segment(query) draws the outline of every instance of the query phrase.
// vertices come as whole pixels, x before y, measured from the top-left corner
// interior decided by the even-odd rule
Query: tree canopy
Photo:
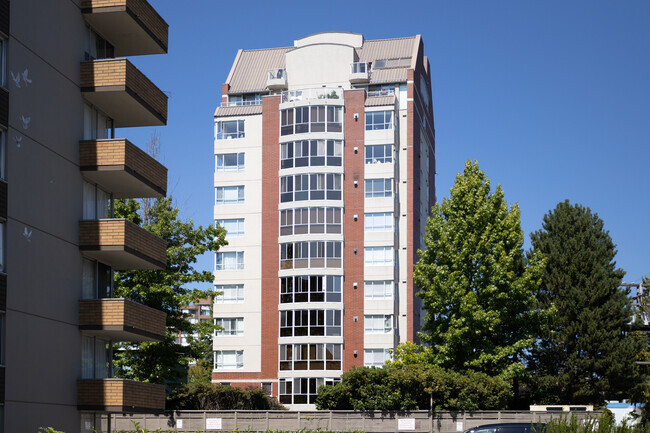
[[[211,288],[200,287],[197,283],[213,283],[213,273],[208,270],[202,271],[195,268],[197,257],[207,252],[215,251],[225,243],[225,230],[217,226],[196,227],[192,220],[182,221],[179,217],[179,209],[172,204],[172,198],[161,198],[146,204],[146,212],[142,212],[139,202],[132,199],[115,201],[115,217],[128,219],[165,240],[167,244],[167,267],[162,270],[131,270],[116,272],[114,276],[114,296],[137,300],[146,305],[166,313],[167,332],[164,342],[116,343],[114,366],[118,377],[141,381],[166,384],[170,390],[187,381],[188,364],[191,360],[212,358],[211,335],[215,326],[210,322],[191,324],[186,314],[182,313],[182,308],[198,300],[216,295]],[[177,342],[179,332],[187,333],[189,346],[180,346]],[[196,334],[200,337],[195,339],[191,336]]]
[[[615,267],[615,246],[601,219],[589,209],[578,204],[572,205],[568,200],[558,204],[555,209],[544,216],[541,229],[531,234],[532,247],[531,255],[543,254],[548,261],[542,280],[539,301],[543,308],[552,309],[554,313],[548,317],[547,325],[530,356],[530,365],[533,375],[537,402],[552,404],[601,404],[608,400],[620,400],[628,397],[635,387],[644,381],[635,362],[638,354],[646,344],[643,338],[631,335],[630,323],[633,315],[628,290],[619,287],[625,271]]]
[[[544,313],[537,308],[535,295],[540,283],[545,261],[538,253],[526,260],[523,249],[523,233],[520,226],[520,212],[517,204],[509,206],[499,185],[492,193],[489,180],[476,162],[466,161],[463,173],[458,173],[449,197],[434,205],[426,226],[424,238],[425,249],[417,251],[420,258],[415,266],[414,279],[426,309],[426,314],[420,339],[429,345],[428,355],[434,365],[457,371],[473,370],[484,372],[493,376],[518,377],[523,373],[522,354],[533,345],[537,332],[536,327]]]

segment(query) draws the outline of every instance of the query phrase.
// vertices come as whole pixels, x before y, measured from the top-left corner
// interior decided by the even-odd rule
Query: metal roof
[[[248,105],[246,106],[217,107],[214,114],[215,117],[236,116],[262,114],[262,105]]]
[[[269,69],[285,68],[285,53],[294,47],[279,48],[254,50],[243,50],[231,74],[230,85],[230,93],[236,94],[243,93],[263,92],[267,90],[266,86],[267,82],[267,73]]]
[[[395,103],[395,96],[393,95],[388,95],[390,96],[368,97],[366,100],[365,105],[366,107],[377,106],[394,105]]]
[[[412,57],[414,45],[417,37],[408,37],[406,38],[402,38],[378,40],[369,40],[365,41],[362,47],[356,49],[360,62],[371,62],[382,59],[389,59],[408,58]]]

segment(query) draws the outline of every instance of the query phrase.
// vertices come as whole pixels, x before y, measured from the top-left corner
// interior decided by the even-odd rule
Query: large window
[[[0,128],[0,179],[6,180],[6,131]]]
[[[280,278],[280,303],[317,302],[342,302],[342,276],[313,276],[300,276],[284,277]]]
[[[367,299],[392,299],[394,291],[394,282],[391,280],[382,280],[380,281],[365,281],[364,286],[364,297]]]
[[[87,34],[85,56],[85,60],[90,61],[100,59],[114,58],[114,47],[107,41],[94,31],[91,27],[87,27]]]
[[[223,328],[214,332],[216,336],[242,336],[244,333],[244,323],[243,318],[215,318],[215,325]]]
[[[228,95],[228,101],[227,105],[230,106],[255,105],[262,105],[262,100],[263,94],[244,94],[242,95]]]
[[[392,246],[381,246],[379,247],[368,247],[364,248],[364,261],[366,266],[389,266],[393,264],[394,251]]]
[[[387,144],[383,145],[365,145],[365,164],[389,163],[393,162],[392,148],[393,148],[392,144]]]
[[[217,134],[217,140],[242,138],[245,137],[244,126],[244,120],[233,120],[231,121],[220,121],[216,122]]]
[[[280,243],[280,269],[286,269],[315,268],[338,268],[342,267],[342,243],[335,241],[303,241],[305,242],[285,243]]]
[[[0,86],[4,88],[8,87],[7,86],[6,81],[6,49],[7,41],[0,37]]]
[[[113,276],[113,272],[111,267],[100,262],[84,258],[83,257],[82,268],[82,299],[99,299],[112,297]]]
[[[393,128],[392,115],[392,111],[376,111],[374,112],[366,112],[365,118],[366,122],[365,129],[368,130],[378,130],[391,129]]]
[[[314,310],[298,310],[280,311],[280,337],[307,336],[342,336],[342,310]]]
[[[343,142],[340,140],[303,140],[294,142],[281,143],[281,168],[303,167],[312,166],[342,166],[342,154]]]
[[[393,328],[393,315],[364,315],[364,332],[367,334],[387,334],[392,332]]]
[[[226,230],[227,234],[226,235],[226,239],[231,238],[240,237],[244,236],[244,219],[243,218],[239,219],[225,219],[217,220],[217,223]]]
[[[244,364],[243,363],[243,350],[217,350],[214,354],[214,368],[218,370],[237,369],[242,369]]]
[[[84,181],[83,186],[82,203],[83,201],[83,212],[82,219],[87,220],[104,219],[113,217],[113,202],[111,194],[103,190],[94,184]]]
[[[292,344],[280,345],[279,349],[280,365],[280,370],[286,371],[299,370],[341,370],[341,362],[342,344],[320,344]]]
[[[4,222],[0,222],[0,272],[6,272],[5,267],[5,262],[6,258],[5,249],[6,227],[6,225]]]
[[[329,208],[315,207],[313,208],[304,208],[284,210],[280,211],[280,235],[283,236],[295,234],[319,234],[323,233],[338,234],[342,233],[342,208]]]
[[[92,140],[113,138],[113,120],[109,117],[98,110],[94,107],[88,104],[84,104],[84,140]]]
[[[215,187],[215,203],[218,205],[235,204],[239,204],[244,203],[244,186],[225,186],[221,187]]]
[[[394,219],[393,212],[381,212],[379,213],[366,213],[364,216],[364,224],[366,232],[393,232],[394,223],[393,225]]]
[[[82,335],[81,347],[82,351],[81,357],[82,361],[82,366],[81,379],[101,379],[110,377],[110,350],[111,346],[108,341],[87,335]]]
[[[365,197],[370,198],[391,197],[393,190],[393,178],[382,178],[380,179],[365,179]]]
[[[390,360],[390,356],[389,349],[364,349],[364,366],[369,367],[383,367],[386,361]]]
[[[216,296],[216,303],[219,304],[240,303],[244,302],[244,284],[235,284],[231,285],[215,285],[215,291],[222,293]]]
[[[281,202],[286,202],[312,200],[341,200],[342,194],[342,175],[329,173],[318,173],[314,174],[305,174],[286,176],[280,177],[280,198]]]
[[[244,170],[245,162],[245,152],[236,153],[216,154],[216,172],[235,172]]]
[[[342,118],[343,108],[339,106],[306,106],[281,110],[281,136],[293,134],[320,132],[342,132]]]
[[[281,378],[279,381],[279,401],[283,404],[314,404],[317,396],[318,388],[322,385],[330,386],[340,382],[339,378],[289,378],[285,379]]]
[[[244,252],[216,252],[216,271],[225,270],[244,270]]]

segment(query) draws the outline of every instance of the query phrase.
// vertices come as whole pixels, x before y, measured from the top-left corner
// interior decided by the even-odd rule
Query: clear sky
[[[493,184],[502,185],[507,201],[520,203],[526,248],[530,248],[529,233],[540,228],[543,215],[565,199],[588,206],[602,218],[618,248],[617,265],[627,271],[625,282],[638,281],[650,273],[650,0],[547,0],[541,1],[503,0],[432,0],[396,2],[378,1],[242,1],[227,3],[215,0],[149,0],[170,26],[168,55],[133,57],[132,61],[169,96],[169,114],[167,127],[120,129],[116,133],[143,147],[154,130],[161,137],[161,161],[169,168],[169,189],[184,217],[203,225],[213,224],[213,114],[221,96],[221,84],[225,81],[237,50],[292,46],[295,39],[325,30],[361,33],[367,40],[421,35],[432,70],[432,89],[436,136],[437,198],[447,197],[456,175],[467,159],[476,159]],[[213,256],[202,258],[199,266],[212,270]]]

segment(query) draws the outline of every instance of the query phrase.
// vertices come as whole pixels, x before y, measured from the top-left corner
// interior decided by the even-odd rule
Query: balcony
[[[285,91],[281,92],[281,103],[289,102],[293,102],[307,100],[338,100],[343,101],[343,88],[325,87],[319,88],[310,88],[297,90]]]
[[[267,88],[270,90],[283,90],[287,89],[287,78],[285,69],[272,69],[268,71],[267,82]]]
[[[161,126],[167,123],[167,96],[131,63],[126,59],[109,59],[81,63],[81,92],[85,98],[114,120],[114,127]]]
[[[138,342],[147,341],[164,341],[166,329],[166,314],[160,311],[135,302],[124,299],[116,299],[108,298],[104,299],[80,300],[79,305],[79,329],[101,338],[116,341]]]
[[[111,378],[107,379],[82,379],[77,382],[77,405],[79,410],[118,413],[143,413],[163,411],[165,407],[165,387],[161,385],[121,379]]]
[[[361,84],[369,82],[370,78],[369,64],[365,62],[356,62],[350,64],[350,75],[349,79],[351,84]]]
[[[83,254],[108,265],[117,270],[155,269],[160,270],[166,268],[166,242],[148,231],[125,219],[103,219],[101,220],[84,220],[79,222],[79,247]]]
[[[109,139],[107,140],[92,140],[80,142],[80,168],[83,175],[106,190],[112,192],[114,198],[165,197],[167,185],[167,169],[153,158],[126,139]]]
[[[115,47],[115,55],[121,57],[125,56],[168,53],[168,25],[146,0],[82,0],[82,13],[86,21]]]

